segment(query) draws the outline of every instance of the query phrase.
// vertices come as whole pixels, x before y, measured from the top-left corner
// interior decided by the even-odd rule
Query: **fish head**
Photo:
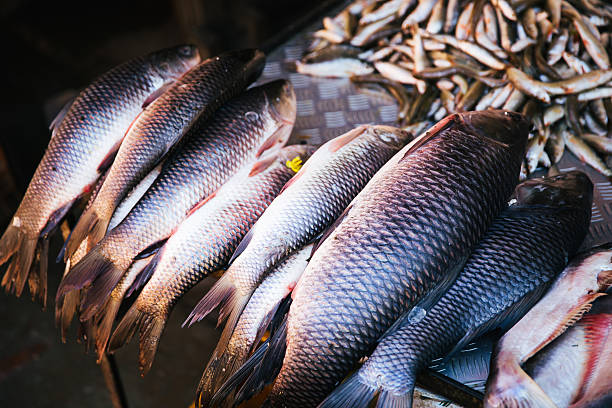
[[[269,108],[273,117],[281,123],[293,126],[296,116],[296,96],[292,83],[284,79],[270,82],[262,86],[267,99],[269,103]]]
[[[244,63],[244,72],[246,76],[247,82],[253,82],[260,76],[263,71],[266,59],[265,53],[257,49],[241,49],[239,50],[234,50],[226,52],[215,58],[234,58]]]
[[[504,144],[517,149],[524,151],[531,126],[530,120],[525,116],[520,113],[503,110],[493,110],[464,112],[457,114],[460,122],[465,126],[470,129],[471,133],[477,134],[495,142]]]
[[[414,135],[407,131],[393,126],[377,125],[375,126],[368,126],[366,129],[377,141],[396,150],[399,150],[409,142],[414,139]]]
[[[518,204],[523,205],[555,207],[587,208],[589,212],[592,205],[593,193],[593,184],[589,178],[585,173],[578,171],[571,171],[558,175],[544,178],[527,180],[517,186],[515,190],[515,198]]]
[[[303,144],[295,144],[293,145],[285,146],[278,152],[277,157],[278,161],[290,167],[295,171],[299,170],[304,163],[312,156],[317,149],[317,146],[313,145]]]
[[[157,67],[157,71],[161,78],[165,80],[173,80],[181,76],[201,62],[201,57],[196,46],[188,44],[162,50],[156,53],[154,65]]]

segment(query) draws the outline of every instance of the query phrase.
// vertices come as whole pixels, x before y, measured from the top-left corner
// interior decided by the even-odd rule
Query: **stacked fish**
[[[498,108],[523,112],[532,118],[535,130],[531,136],[521,174],[524,179],[539,167],[550,168],[560,160],[566,148],[583,161],[608,177],[612,176],[610,165],[612,150],[612,75],[609,56],[612,45],[612,4],[598,0],[566,0],[531,1],[519,0],[387,0],[356,0],[335,16],[323,18],[323,28],[313,33],[314,39],[307,54],[295,64],[297,72],[318,76],[349,77],[361,87],[373,92],[388,91],[399,103],[398,122],[404,126],[427,127],[453,112]]]
[[[67,265],[56,296],[56,318],[64,336],[73,317],[78,314],[83,334],[100,358],[138,336],[140,373],[149,371],[170,312],[183,295],[207,275],[227,269],[186,320],[192,325],[220,306],[219,321],[226,326],[197,387],[198,406],[231,406],[249,398],[274,381],[267,404],[280,407],[366,406],[378,395],[378,406],[411,406],[417,374],[435,358],[448,356],[482,334],[511,327],[531,309],[581,246],[590,222],[593,186],[585,173],[575,172],[517,184],[528,143],[529,120],[520,113],[496,109],[449,114],[416,139],[402,128],[363,124],[319,146],[286,145],[295,120],[296,102],[291,83],[281,80],[246,89],[262,73],[265,57],[257,50],[232,51],[201,61],[195,47],[183,46],[160,51],[128,62],[102,75],[81,93],[55,120],[50,144],[13,219],[0,240],[0,263],[10,262],[1,284],[19,297],[27,281],[31,294],[45,303],[48,239],[77,200],[89,197],[59,256]],[[503,345],[519,343],[503,339],[497,361],[523,363],[523,356],[504,352]],[[500,376],[502,387],[491,388],[491,405],[509,406],[508,399],[493,392],[509,390]],[[138,296],[115,326],[125,296]],[[611,284],[609,273],[597,278],[599,292]]]

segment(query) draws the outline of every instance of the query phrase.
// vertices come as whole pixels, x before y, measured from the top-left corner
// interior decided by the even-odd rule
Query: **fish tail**
[[[384,389],[380,391],[376,407],[379,408],[412,408],[413,396],[412,390],[408,393],[397,395],[390,391]],[[366,398],[369,396],[365,392],[360,390],[356,390],[357,392],[362,391],[362,397]],[[366,405],[351,405],[349,406],[363,407],[365,408],[369,405],[365,404]]]
[[[62,343],[66,342],[67,334],[73,319],[76,314],[80,304],[81,291],[76,290],[68,293],[60,301],[56,303],[56,309],[55,314],[56,326],[58,326],[60,330]]]
[[[320,408],[339,408],[344,407],[367,408],[377,392],[377,388],[362,382],[359,376],[359,372],[357,372],[340,385],[317,407]],[[384,405],[384,404],[397,402],[389,398],[392,394],[384,390],[379,398],[378,406],[385,407],[411,407],[411,393],[404,396],[409,400],[408,405]],[[380,401],[384,393],[385,401]],[[394,396],[396,399],[400,398]]]
[[[83,212],[65,244],[64,259],[66,261],[77,251],[82,241],[88,239],[88,250],[89,250],[104,237],[107,228],[110,221],[110,217],[103,217],[96,212],[93,205]]]
[[[210,406],[211,400],[216,391],[229,379],[246,360],[248,353],[248,349],[235,348],[231,350],[222,350],[221,354],[218,354],[216,349],[204,371],[198,386],[196,395],[196,399],[202,406]]]
[[[35,254],[38,240],[38,234],[34,238],[30,238],[23,229],[14,225],[10,225],[5,232],[0,240],[0,264],[5,262],[12,257],[11,262],[1,282],[6,291],[20,297],[28,277]]]
[[[47,291],[47,279],[48,263],[49,241],[49,237],[42,237],[38,242],[37,253],[38,263],[38,268],[31,268],[28,278],[28,285],[32,300],[37,302],[42,305],[43,309],[46,309]]]
[[[553,408],[557,406],[532,378],[528,376],[516,362],[510,362],[503,365],[495,379],[493,384],[488,384],[484,402],[484,407],[493,408],[525,408],[530,407]]]
[[[183,324],[183,328],[186,325],[190,326],[196,322],[201,320],[206,316],[220,304],[224,302],[224,307],[225,311],[229,307],[228,303],[233,304],[232,300],[235,296],[237,288],[228,274],[224,274],[213,286],[203,298],[198,303]],[[222,320],[220,316],[219,320]]]
[[[120,307],[122,298],[110,297],[104,306],[100,310],[97,315],[101,317],[95,328],[95,347],[98,357],[98,361],[100,361],[105,353],[108,342],[111,335],[112,327]]]
[[[112,269],[108,269],[106,273],[102,274],[97,278],[96,278],[93,286],[89,288],[81,306],[81,320],[84,321],[91,319],[107,302],[111,298],[111,294],[126,272],[123,269],[113,264]]]
[[[103,289],[106,290],[109,286],[114,287],[123,275],[125,271],[123,268],[116,264],[108,257],[102,253],[101,245],[98,245],[85,255],[63,278],[59,286],[56,297],[57,300],[64,296],[68,292],[72,290],[79,289],[91,284],[96,278],[105,277],[100,286],[96,282],[97,292],[100,293]]]
[[[167,314],[160,314],[148,312],[139,308],[138,300],[129,310],[123,318],[115,330],[109,342],[109,350],[113,352],[131,340],[138,329],[139,333],[139,369],[141,376],[145,376],[151,368],[154,359],[161,335],[166,323]]]

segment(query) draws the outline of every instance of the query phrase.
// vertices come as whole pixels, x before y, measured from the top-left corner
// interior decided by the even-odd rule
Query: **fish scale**
[[[589,218],[588,204],[583,208],[571,208],[565,211],[554,208],[544,211],[517,206],[509,209],[499,216],[472,254],[465,267],[455,282],[422,321],[402,325],[397,331],[385,337],[358,373],[359,380],[375,389],[381,385],[385,391],[398,395],[411,395],[416,379],[416,373],[435,358],[446,355],[466,334],[483,325],[510,309],[532,293],[545,289],[566,264],[567,258],[575,253],[586,234]],[[533,296],[530,303],[534,304],[538,297]]]
[[[365,356],[377,340],[403,312],[420,301],[438,285],[447,286],[467,259],[470,251],[505,204],[515,185],[528,133],[527,121],[520,115],[499,111],[454,114],[422,136],[423,142],[398,153],[403,158],[377,175],[355,199],[343,220],[315,253],[294,292],[294,298],[287,321],[287,349],[282,368],[268,400],[269,406],[316,406],[361,357]],[[355,283],[360,283],[362,290],[356,289]]]
[[[214,197],[196,210],[180,225],[152,262],[153,273],[150,280],[145,286],[132,307],[117,329],[111,340],[111,349],[116,349],[131,337],[134,331],[139,327],[141,331],[140,362],[141,371],[145,373],[150,368],[160,335],[172,307],[182,296],[205,276],[224,267],[241,239],[294,173],[285,162],[299,155],[305,161],[313,147],[298,145],[286,147],[276,154],[274,160],[267,169],[257,175],[248,175],[252,166],[247,166],[225,184]]]
[[[139,253],[168,237],[196,204],[212,194],[242,166],[253,161],[266,142],[272,138],[274,142],[267,151],[272,152],[284,145],[287,139],[295,117],[295,95],[290,82],[279,80],[254,88],[231,100],[218,110],[211,120],[199,120],[186,137],[186,142],[164,164],[159,176],[122,222],[107,234],[105,238],[84,258],[101,257],[111,263],[118,271],[125,271]],[[97,280],[85,310],[87,318],[104,300],[121,274],[104,274],[101,278],[112,280],[103,289]],[[249,111],[257,114],[249,116]]]
[[[203,61],[184,75],[143,111],[130,127],[111,167],[106,180],[91,207],[80,218],[66,246],[66,255],[70,256],[84,237],[90,237],[92,245],[100,241],[106,232],[109,220],[118,204],[128,191],[152,169],[159,161],[186,133],[196,120],[206,120],[226,101],[239,93],[257,77],[263,68],[265,58],[262,53],[256,50],[241,50],[228,52]]]
[[[81,92],[70,106],[65,108],[52,123],[52,136],[46,151],[34,174],[16,213],[0,244],[0,262],[4,262],[15,252],[20,265],[11,268],[3,283],[8,290],[15,283],[17,296],[20,293],[30,268],[28,251],[35,248],[26,248],[27,241],[38,241],[39,236],[48,234],[59,223],[74,201],[89,190],[100,175],[101,167],[107,165],[121,142],[129,126],[142,110],[142,106],[151,95],[199,62],[199,54],[194,46],[182,46],[163,50],[128,61],[101,75]],[[16,247],[10,241],[12,234],[23,235]]]

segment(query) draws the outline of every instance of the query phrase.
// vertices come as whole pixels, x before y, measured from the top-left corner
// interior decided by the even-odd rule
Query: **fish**
[[[304,145],[292,145],[266,156],[239,172],[221,187],[215,194],[196,208],[178,227],[176,231],[159,251],[149,265],[151,277],[134,303],[116,328],[109,342],[109,350],[114,351],[129,341],[136,332],[140,332],[139,370],[143,376],[150,370],[163,329],[173,306],[183,295],[207,275],[224,268],[240,241],[286,183],[295,173],[295,169],[289,164],[298,159],[306,163],[314,148]]]
[[[498,216],[474,249],[456,280],[435,305],[423,315],[418,307],[402,316],[384,336],[360,369],[340,385],[319,407],[326,408],[346,406],[367,407],[372,399],[378,397],[378,407],[399,406],[411,407],[417,374],[438,357],[448,358],[478,337],[495,329],[511,326],[534,305],[554,279],[566,266],[568,256],[572,257],[578,250],[587,233],[590,221],[594,185],[583,172],[574,171],[555,177],[525,181],[516,187],[513,203]]]
[[[583,139],[578,137],[568,130],[566,130],[561,132],[566,148],[576,155],[578,159],[587,164],[608,178],[612,178],[612,171],[600,157],[590,147]]]
[[[526,401],[539,401],[541,406],[554,406],[551,400],[533,380],[520,367],[524,363],[582,317],[590,308],[593,301],[602,296],[612,284],[612,246],[607,244],[584,252],[574,258],[559,276],[539,302],[534,305],[523,317],[504,334],[495,347],[485,397],[485,407],[516,406]]]
[[[81,91],[70,105],[65,107],[53,122],[51,139],[19,206],[0,240],[0,265],[12,259],[1,283],[7,292],[20,296],[28,279],[32,297],[46,305],[46,279],[48,243],[49,236],[77,200],[91,190],[103,171],[109,166],[130,125],[140,114],[144,105],[150,102],[170,84],[200,61],[198,50],[192,45],[181,46],[165,49],[132,59],[102,74]],[[32,268],[32,261],[38,257],[39,266]]]
[[[286,337],[286,353],[273,354],[283,364],[268,397],[269,406],[315,406],[321,402],[403,313],[417,304],[423,310],[446,289],[461,269],[472,249],[507,202],[517,182],[529,128],[529,121],[520,113],[490,110],[452,114],[439,122],[399,152],[382,167],[339,218],[315,252],[292,295],[293,300],[286,321],[286,330],[278,330],[278,337]],[[259,372],[256,376],[265,376],[271,373]]]
[[[378,125],[361,125],[327,142],[318,148],[306,165],[302,167],[262,215],[242,241],[234,254],[229,268],[195,307],[185,323],[192,324],[200,320],[221,304],[220,321],[228,317],[225,334],[218,343],[223,347],[250,297],[268,271],[283,258],[316,238],[337,218],[350,202],[361,190],[379,168],[413,138],[412,134],[394,127]]]
[[[196,399],[203,406],[215,406],[211,398],[219,389],[246,361],[250,353],[255,349],[271,322],[281,303],[292,291],[306,267],[312,251],[314,244],[309,244],[283,259],[255,290],[239,319],[228,343],[224,349],[215,349],[204,371],[197,390]],[[222,396],[214,396],[220,399],[225,399],[228,395]]]
[[[296,114],[296,102],[294,89],[287,80],[278,80],[253,88],[230,100],[219,109],[210,120],[200,119],[190,131],[184,144],[164,164],[159,176],[122,222],[105,236],[63,279],[58,290],[57,299],[69,291],[93,284],[85,301],[82,318],[87,319],[101,306],[135,258],[159,246],[196,204],[210,196],[243,165],[264,154],[278,149],[286,144],[292,129]]]
[[[119,149],[105,181],[90,208],[81,215],[66,245],[66,259],[74,252],[82,240],[89,236],[89,249],[103,238],[107,231],[108,223],[117,205],[129,190],[159,162],[187,132],[196,120],[210,118],[216,109],[229,99],[242,91],[262,73],[265,57],[261,51],[253,49],[246,49],[227,52],[204,60],[187,72],[146,108],[130,126]],[[75,275],[69,274],[66,279]]]
[[[563,407],[608,406],[609,402],[596,404],[609,396],[612,391],[609,379],[611,374],[609,356],[612,351],[611,346],[612,314],[609,309],[603,313],[588,313],[580,320],[557,339],[527,362],[526,371],[550,398],[556,407]]]

